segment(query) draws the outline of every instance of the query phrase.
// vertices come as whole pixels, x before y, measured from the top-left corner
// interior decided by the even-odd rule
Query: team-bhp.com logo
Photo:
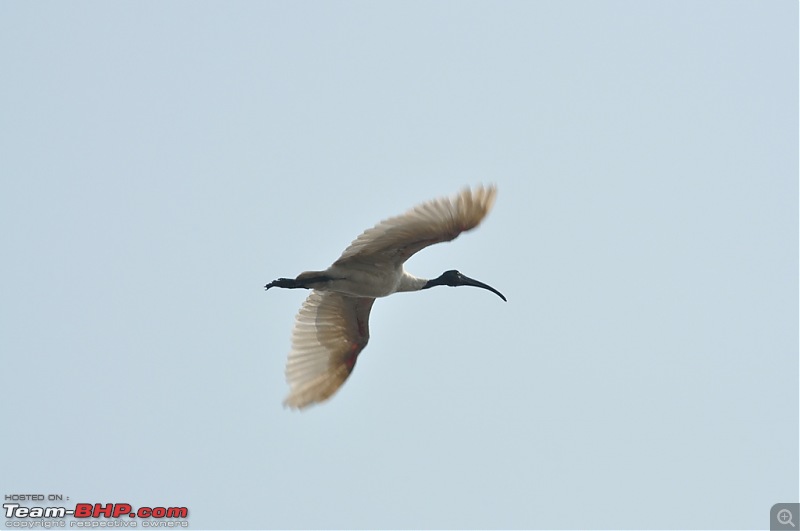
[[[135,521],[123,523],[125,518],[131,519],[140,518],[142,527],[185,527],[189,525],[185,520],[188,516],[188,509],[184,507],[140,507],[134,510],[131,504],[125,503],[113,503],[101,504],[77,503],[73,509],[62,506],[46,507],[26,507],[16,503],[3,503],[6,518],[23,519],[16,521],[19,525],[6,521],[6,527],[66,527],[66,522],[49,522],[57,525],[41,526],[33,525],[24,519],[56,519],[70,517],[82,520],[73,520],[69,522],[70,527],[137,527]],[[101,517],[108,519],[118,519],[117,523],[97,521]]]

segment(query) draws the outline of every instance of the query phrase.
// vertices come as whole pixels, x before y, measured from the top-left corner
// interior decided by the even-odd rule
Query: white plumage
[[[466,188],[453,198],[440,198],[420,204],[401,215],[386,219],[359,235],[327,270],[303,272],[294,279],[279,278],[264,287],[303,288],[313,290],[299,311],[292,336],[292,347],[286,366],[286,377],[291,390],[284,402],[287,407],[302,408],[328,399],[339,389],[352,371],[359,354],[367,344],[369,337],[369,315],[375,299],[400,291],[414,291],[441,285],[457,286],[466,285],[490,290],[505,300],[504,296],[492,287],[451,270],[432,280],[415,277],[404,270],[403,264],[413,254],[432,244],[453,240],[461,233],[477,226],[492,208],[497,188],[480,186],[473,189]]]

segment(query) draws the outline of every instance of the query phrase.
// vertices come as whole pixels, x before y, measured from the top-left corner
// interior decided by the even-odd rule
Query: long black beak
[[[439,286],[443,285],[455,287],[458,286],[470,286],[482,288],[492,292],[499,296],[502,300],[507,302],[506,297],[497,290],[486,284],[466,276],[456,270],[450,270],[445,272],[437,278],[428,281],[421,289],[427,289],[435,286]]]
[[[474,279],[467,277],[462,274],[459,274],[457,282],[460,282],[454,285],[459,285],[472,286],[482,288],[490,291],[494,293],[500,297],[503,301],[508,302],[505,296],[497,290],[489,285]]]

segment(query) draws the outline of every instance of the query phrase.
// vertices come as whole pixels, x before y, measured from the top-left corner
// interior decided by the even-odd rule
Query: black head
[[[502,300],[506,301],[507,299],[498,291],[489,285],[468,277],[456,270],[448,270],[435,279],[429,280],[422,289],[426,289],[432,287],[442,285],[450,286],[454,287],[459,286],[470,286],[477,287],[488,290],[499,296]]]

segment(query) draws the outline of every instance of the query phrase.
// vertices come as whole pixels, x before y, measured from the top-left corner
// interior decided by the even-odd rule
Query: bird
[[[405,270],[404,264],[412,255],[433,244],[451,241],[462,233],[478,226],[495,203],[496,185],[463,188],[456,196],[435,199],[420,204],[400,215],[383,220],[357,237],[331,266],[324,270],[302,272],[295,278],[279,278],[266,284],[265,288],[307,289],[312,290],[298,312],[292,335],[292,346],[286,363],[285,374],[290,391],[283,404],[290,409],[301,409],[330,399],[347,380],[369,339],[369,316],[375,300],[397,292],[419,291],[437,286],[471,286],[490,291],[507,301],[504,295],[489,285],[466,276],[456,270],[449,270],[430,280],[413,276]]]

